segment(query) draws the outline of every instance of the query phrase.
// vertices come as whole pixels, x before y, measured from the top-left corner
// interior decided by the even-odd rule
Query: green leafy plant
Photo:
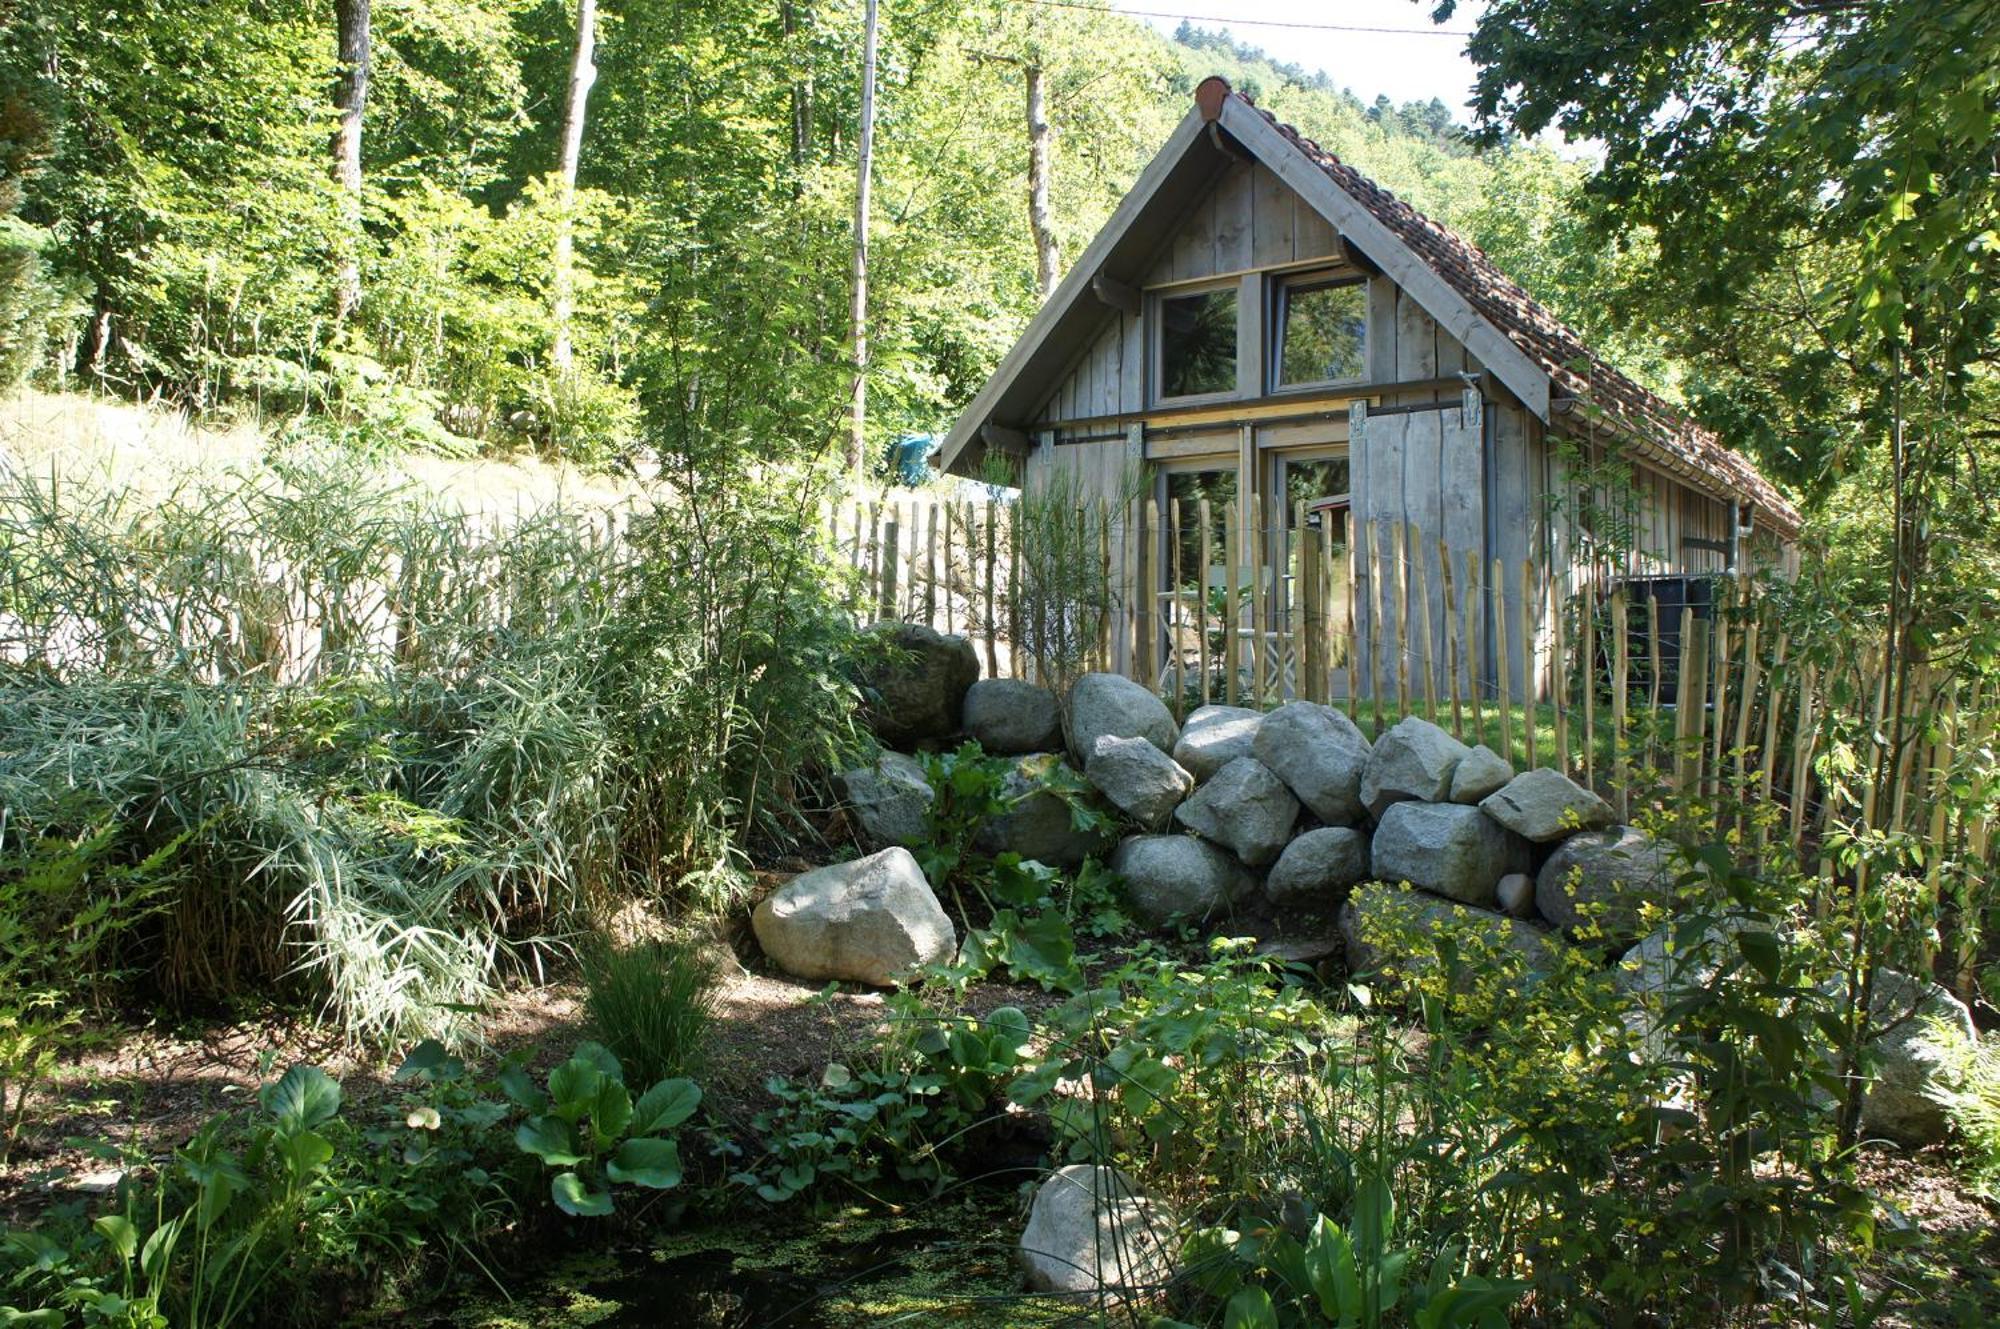
[[[717,970],[712,951],[696,938],[644,940],[622,947],[598,938],[579,950],[580,968],[585,987],[585,1010],[599,1042],[612,1051],[632,1078],[643,1083],[698,1075],[705,1061],[706,1043],[715,1017],[714,994]]]
[[[694,1082],[680,1077],[660,1080],[634,1100],[625,1085],[620,1061],[600,1044],[583,1043],[570,1059],[552,1070],[542,1091],[517,1067],[501,1078],[502,1090],[532,1114],[515,1129],[516,1147],[557,1171],[549,1182],[550,1198],[564,1213],[577,1217],[603,1217],[615,1211],[611,1185],[625,1183],[659,1191],[679,1186],[684,1174],[677,1141],[671,1133],[693,1115],[702,1096]]]

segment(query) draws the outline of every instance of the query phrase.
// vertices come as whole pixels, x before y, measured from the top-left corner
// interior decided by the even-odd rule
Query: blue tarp
[[[941,449],[941,439],[932,434],[906,434],[897,439],[890,447],[889,464],[899,482],[907,485],[918,486],[926,484],[932,477],[928,459]]]

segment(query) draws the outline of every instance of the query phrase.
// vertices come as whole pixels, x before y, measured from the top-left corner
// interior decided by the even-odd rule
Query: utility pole
[[[868,241],[874,122],[875,77],[877,42],[877,0],[866,0],[853,265],[851,318],[854,373],[850,404],[850,434],[847,460],[857,482],[866,476],[865,420],[866,416],[866,373],[868,362],[867,305]]]
[[[573,354],[570,326],[574,297],[574,206],[588,95],[597,75],[594,60],[597,0],[578,0],[577,36],[565,102],[559,172],[558,217],[552,272],[552,321],[555,327],[550,361],[559,375],[567,375],[572,369]]]

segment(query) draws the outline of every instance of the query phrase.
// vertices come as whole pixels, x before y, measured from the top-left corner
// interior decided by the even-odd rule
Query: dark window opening
[[[1291,387],[1358,379],[1365,376],[1367,298],[1365,282],[1346,282],[1292,283],[1280,285],[1277,318],[1277,387]]]
[[[1165,297],[1159,300],[1161,397],[1170,398],[1233,392],[1237,384],[1237,292],[1233,289],[1219,289],[1188,295]]]

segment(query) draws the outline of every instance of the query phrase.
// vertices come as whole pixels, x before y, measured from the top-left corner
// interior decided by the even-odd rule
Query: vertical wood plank
[[[1533,671],[1536,658],[1534,646],[1535,630],[1532,608],[1536,598],[1536,581],[1532,563],[1524,560],[1520,566],[1521,631],[1528,640],[1525,656],[1530,672],[1522,679],[1522,719],[1526,767],[1532,769],[1538,764],[1537,745],[1538,714],[1536,678]]]
[[[1496,703],[1500,725],[1501,755],[1510,763],[1515,760],[1512,743],[1511,632],[1508,620],[1506,587],[1508,580],[1502,560],[1496,557],[1492,562],[1490,588],[1494,609],[1494,641],[1497,669]]]
[[[1261,493],[1254,492],[1249,495],[1248,569],[1251,629],[1248,644],[1248,661],[1252,690],[1252,705],[1261,708],[1266,702],[1270,650],[1266,634],[1271,591],[1267,583],[1275,573],[1270,560],[1269,533],[1264,518],[1265,507]],[[1239,472],[1239,485],[1249,480]]]
[[[1158,577],[1156,548],[1160,523],[1157,500],[1149,495],[1145,500],[1139,539],[1138,588],[1141,636],[1137,655],[1140,673],[1139,681],[1150,690],[1157,691],[1159,684],[1157,662],[1159,631],[1156,614]]]
[[[900,527],[898,519],[893,509],[883,533],[883,545],[885,556],[882,561],[882,579],[880,585],[878,607],[878,617],[884,619],[896,617],[897,611],[898,550]]]
[[[1553,734],[1555,746],[1555,769],[1567,774],[1571,770],[1568,701],[1573,684],[1580,684],[1587,698],[1593,683],[1590,670],[1589,627],[1590,614],[1587,606],[1580,612],[1579,635],[1579,657],[1574,669],[1567,654],[1562,607],[1559,602],[1550,617],[1552,650],[1551,681],[1551,697],[1553,705]],[[1585,726],[1583,766],[1585,786],[1589,787],[1589,732],[1587,721]]]
[[[1023,618],[1021,598],[1022,542],[1021,499],[1017,498],[1008,508],[1007,618],[1011,676],[1017,680],[1026,678],[1026,654],[1023,639]]]
[[[1370,630],[1375,639],[1368,652],[1369,664],[1370,698],[1374,737],[1379,737],[1383,729],[1383,709],[1382,705],[1383,681],[1379,676],[1378,665],[1381,655],[1384,591],[1383,587],[1384,575],[1381,529],[1372,521],[1366,523],[1370,605]]]
[[[1415,580],[1413,591],[1413,606],[1420,615],[1417,648],[1421,658],[1425,715],[1427,722],[1435,724],[1437,720],[1436,656],[1432,627],[1433,606],[1427,571],[1429,542],[1415,524],[1410,523],[1406,546]]]
[[[1484,620],[1484,593],[1481,563],[1477,552],[1468,548],[1464,553],[1465,581],[1461,597],[1461,615],[1465,649],[1469,664],[1468,674],[1471,708],[1471,724],[1475,742],[1484,743],[1483,692],[1485,680],[1480,630]]]
[[[1201,700],[1204,706],[1211,704],[1211,666],[1209,636],[1208,575],[1213,566],[1212,527],[1212,513],[1209,500],[1205,496],[1198,500],[1197,513],[1199,548],[1199,567],[1197,571],[1197,584],[1194,597],[1196,609]]]
[[[1345,592],[1345,680],[1347,696],[1347,713],[1351,722],[1356,718],[1358,707],[1358,682],[1360,675],[1359,646],[1356,630],[1356,606],[1358,595],[1357,542],[1360,538],[1360,528],[1350,507],[1349,511],[1340,514],[1345,534],[1345,558],[1347,581]]]
[[[1180,499],[1169,497],[1167,518],[1171,592],[1168,629],[1174,684],[1173,707],[1177,720],[1184,720],[1186,711],[1185,660],[1184,644],[1181,638],[1186,615],[1183,605],[1183,572],[1181,550],[1183,529]]]
[[[1238,635],[1239,612],[1238,599],[1239,537],[1238,502],[1229,502],[1223,509],[1224,526],[1225,592],[1222,629],[1225,697],[1228,705],[1239,705],[1240,695]]]
[[[1801,673],[1793,740],[1793,757],[1790,787],[1790,817],[1789,830],[1791,843],[1796,846],[1801,840],[1806,812],[1806,797],[1813,753],[1816,743],[1816,699],[1817,667],[1809,661]]]
[[[1410,713],[1409,698],[1410,670],[1408,628],[1410,598],[1405,523],[1398,520],[1387,523],[1391,563],[1389,589],[1395,601],[1395,650],[1392,666],[1396,691],[1396,713],[1399,720]]]
[[[984,504],[984,626],[987,678],[999,678],[997,648],[998,627],[995,598],[997,542],[997,514],[995,502],[989,498]]]
[[[1301,523],[1298,527],[1299,601],[1304,661],[1294,665],[1299,674],[1298,694],[1307,700],[1322,704],[1327,702],[1327,665],[1325,653],[1325,589],[1322,579],[1322,541],[1320,528]]]
[[[1459,631],[1461,616],[1455,609],[1460,600],[1456,597],[1451,551],[1445,539],[1440,537],[1438,543],[1444,612],[1445,658],[1453,736],[1463,742],[1465,738],[1461,682],[1461,640]]]
[[[1099,498],[1095,506],[1095,537],[1098,571],[1097,596],[1097,648],[1100,670],[1115,671],[1113,638],[1114,596],[1112,548],[1112,515],[1108,499]]]

